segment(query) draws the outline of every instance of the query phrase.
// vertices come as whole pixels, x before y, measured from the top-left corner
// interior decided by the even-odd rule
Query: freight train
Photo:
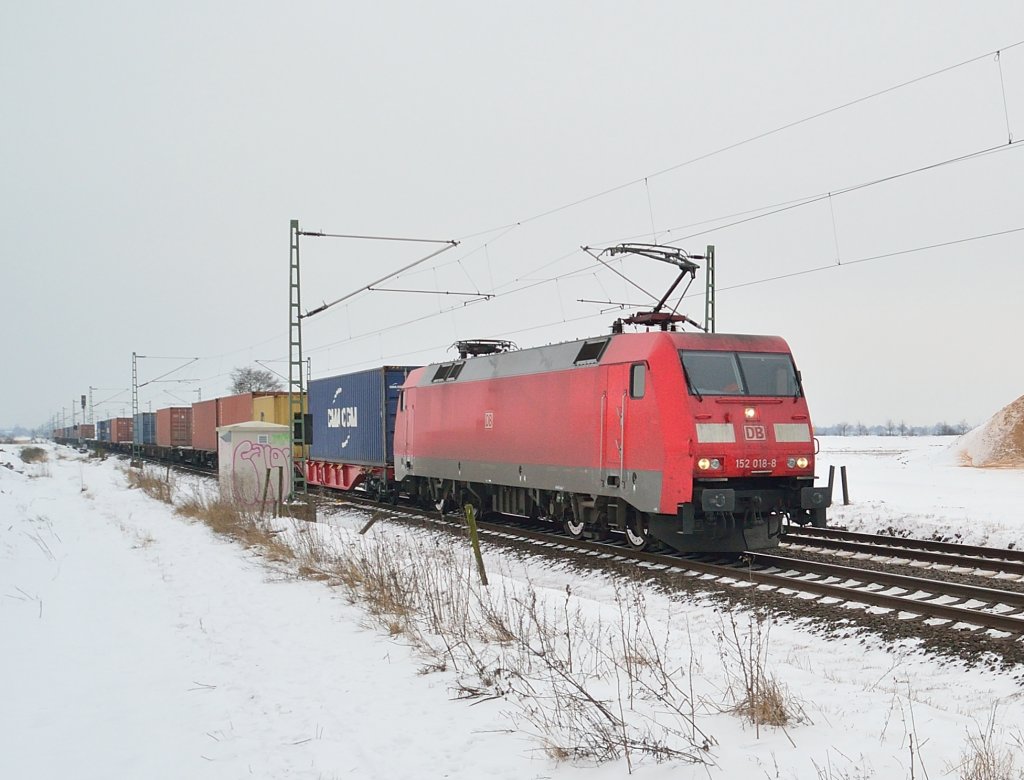
[[[832,491],[815,484],[815,441],[801,379],[785,340],[771,336],[708,334],[664,330],[610,335],[521,350],[499,342],[463,342],[459,358],[426,366],[391,366],[310,381],[306,430],[311,434],[303,461],[307,484],[324,489],[361,489],[396,499],[400,493],[417,502],[443,510],[473,504],[479,513],[493,512],[560,524],[570,536],[603,539],[616,535],[638,550],[659,543],[682,551],[735,552],[775,547],[784,521],[824,526]],[[217,427],[252,419],[288,424],[287,393],[256,393],[211,400],[154,412],[155,425],[143,415],[100,422],[97,428],[107,447],[129,449],[134,438],[148,456],[206,467],[216,466]]]

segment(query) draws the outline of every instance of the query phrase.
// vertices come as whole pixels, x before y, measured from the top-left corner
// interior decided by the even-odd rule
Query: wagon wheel
[[[640,551],[644,550],[653,545],[654,540],[650,533],[649,527],[646,516],[642,513],[636,512],[631,512],[625,528],[625,535],[627,542],[632,549]]]
[[[577,520],[571,511],[567,509],[563,517],[563,527],[567,535],[574,539],[578,539],[582,538],[584,534],[585,522],[582,520]]]

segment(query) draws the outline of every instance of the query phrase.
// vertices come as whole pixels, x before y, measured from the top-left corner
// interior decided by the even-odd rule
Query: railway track
[[[867,534],[834,529],[787,526],[783,530],[783,543],[790,546],[838,551],[923,562],[957,568],[1024,577],[1024,551],[1018,550],[966,545],[936,541]]]
[[[739,588],[751,587],[805,600],[814,598],[823,604],[843,609],[843,618],[850,616],[849,605],[861,605],[883,611],[904,624],[925,621],[928,625],[963,632],[993,631],[1016,640],[1024,634],[1024,593],[966,584],[934,577],[917,577],[847,565],[802,560],[764,553],[748,553],[738,560],[726,561],[688,554],[635,551],[624,544],[573,539],[560,533],[501,523],[477,521],[481,537],[505,543],[527,542],[546,551],[573,551],[600,559],[643,563],[647,569],[692,575]],[[417,510],[346,499],[343,503],[377,510],[394,517],[461,532],[466,527],[457,516],[430,517]]]
[[[635,551],[623,543],[573,539],[557,531],[524,525],[477,521],[481,537],[505,544],[526,544],[546,554],[570,551],[598,560],[643,564],[648,572],[662,572],[691,576],[740,589],[750,587],[803,601],[814,600],[850,618],[852,605],[873,609],[904,625],[924,624],[960,633],[997,632],[1003,638],[1018,640],[1024,635],[1024,592],[978,586],[939,577],[910,576],[873,568],[857,568],[855,558],[846,558],[842,564],[807,560],[766,553],[749,553],[734,561],[690,554]],[[940,566],[1024,575],[1024,552],[854,533],[835,529],[785,528],[784,545],[825,549],[926,562]],[[456,515],[441,516],[404,505],[382,504],[369,498],[350,494],[342,498],[319,497],[327,503],[377,512],[378,516],[461,533],[465,530],[464,521]],[[935,566],[924,571],[943,572]]]

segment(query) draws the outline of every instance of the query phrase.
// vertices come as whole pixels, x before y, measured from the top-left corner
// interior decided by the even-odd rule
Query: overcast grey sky
[[[98,418],[130,411],[131,352],[153,356],[139,363],[143,383],[181,364],[158,356],[203,358],[174,376],[198,381],[143,387],[143,410],[225,394],[230,369],[260,360],[286,374],[287,328],[289,219],[308,230],[461,239],[461,246],[389,284],[393,287],[501,293],[491,301],[465,306],[461,297],[371,292],[307,321],[304,339],[315,377],[389,364],[419,364],[443,359],[456,338],[505,338],[530,346],[603,333],[617,314],[578,298],[650,303],[578,249],[626,241],[675,241],[693,253],[717,246],[718,331],[781,334],[795,350],[816,423],[981,421],[1024,392],[1021,352],[1024,231],[860,263],[851,261],[1024,227],[1024,145],[1007,145],[1009,132],[1024,140],[1024,44],[1024,2],[705,3],[518,2],[400,3],[42,2],[0,6],[2,317],[0,425],[40,425],[93,386]],[[302,244],[304,309],[336,299],[421,256],[425,247],[308,238]],[[688,165],[680,163],[1000,48],[992,55]],[[672,282],[672,269],[650,260],[626,260],[619,268],[655,294]],[[834,197],[730,227],[730,215],[830,192]],[[994,153],[843,194],[857,185],[1002,145]],[[685,299],[680,310],[701,320],[703,299]]]

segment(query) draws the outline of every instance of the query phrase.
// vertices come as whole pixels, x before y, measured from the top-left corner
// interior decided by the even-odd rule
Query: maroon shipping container
[[[129,417],[124,417],[111,419],[110,436],[111,442],[118,443],[123,442],[132,443],[133,439],[133,420]]]
[[[253,393],[244,393],[218,399],[219,426],[229,425],[253,420]]]
[[[192,407],[171,407],[157,410],[156,415],[156,442],[158,446],[173,447],[190,447],[192,440]]]
[[[78,437],[82,439],[95,439],[95,428],[94,424],[80,424],[78,427]]]
[[[197,402],[192,405],[192,434],[191,445],[194,449],[217,452],[217,434],[216,429],[221,423],[219,416],[219,404],[217,399]]]

